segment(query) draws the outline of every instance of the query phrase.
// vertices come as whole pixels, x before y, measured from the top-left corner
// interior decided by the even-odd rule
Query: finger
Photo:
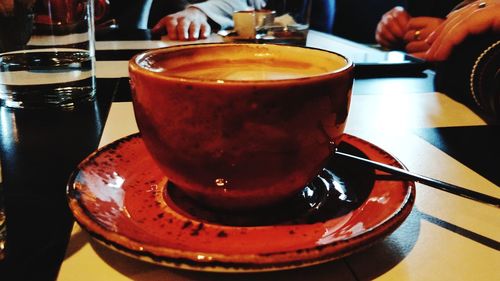
[[[200,24],[196,22],[192,21],[189,27],[189,40],[197,40],[200,36]]]
[[[385,45],[385,47],[390,48],[395,48],[399,43],[400,45],[400,40],[399,40],[389,33],[383,33],[379,35],[379,40],[382,42],[386,42]]]
[[[176,31],[178,23],[176,18],[169,16],[168,16],[163,19],[163,23],[166,28],[167,32],[167,35],[170,40],[177,40],[177,31]]]
[[[375,38],[376,42],[377,42],[384,47],[386,47],[387,41],[383,38],[381,37],[379,33],[376,33]]]
[[[389,47],[391,41],[392,42],[397,41],[397,40],[394,35],[387,31],[385,31],[384,32],[383,27],[381,27],[377,29],[375,37],[377,42],[381,43],[384,47]]]
[[[436,32],[439,34],[444,34],[448,32],[454,26],[463,20],[463,17],[461,16],[459,17],[451,17],[446,19],[445,23],[440,26],[436,29]],[[437,40],[437,35],[436,38],[430,39],[431,40]]]
[[[396,44],[392,41],[391,41],[386,38],[381,34],[377,33],[375,37],[377,42],[383,47],[389,49],[394,49]]]
[[[455,17],[448,19],[441,29],[439,29],[439,33],[432,39],[431,46],[427,53],[427,59],[434,61],[438,61],[443,60],[445,56],[447,56],[453,47],[461,40],[467,35],[465,33],[456,35],[452,35],[454,36],[456,41],[451,41],[452,33],[455,29],[456,26],[462,25],[462,26],[466,25],[466,28],[470,28],[469,24],[467,24],[466,19],[470,18],[473,13],[467,15],[463,15],[463,14],[459,17]],[[441,49],[443,53],[436,57],[436,54],[440,48]]]
[[[410,42],[415,41],[419,41],[421,39],[420,36],[420,30],[409,30],[404,36],[404,41],[409,43]]]
[[[470,12],[471,10],[471,5],[467,5],[467,6],[461,8],[448,14],[446,20],[439,25],[436,29],[436,30],[431,33],[426,40],[429,44],[430,45],[432,45],[436,40],[438,38],[443,34],[444,30],[450,28],[450,26],[453,26],[460,21],[465,12]]]
[[[440,26],[427,37],[425,41],[430,45],[434,44],[433,43],[436,39],[442,32],[446,25],[442,24]]]
[[[200,27],[200,32],[199,30],[200,36],[200,38],[204,39],[209,37],[211,30],[211,28],[209,24],[207,23],[202,23]]]
[[[157,34],[166,33],[166,28],[163,19],[162,19],[152,27],[151,32]]]
[[[443,60],[448,56],[454,46],[459,43],[467,36],[469,31],[473,34],[477,34],[486,30],[489,28],[500,30],[500,22],[498,19],[498,2],[489,2],[487,7],[479,7],[484,3],[480,2],[475,2],[449,14],[446,20],[434,33],[430,35],[427,41],[431,46],[425,57],[430,60]]]
[[[379,44],[383,47],[387,49],[393,49],[393,44],[390,42],[383,39],[380,39],[379,42]]]
[[[391,49],[398,48],[402,47],[402,43],[403,43],[402,39],[397,37],[396,35],[392,33],[383,26],[382,26],[377,30],[376,34],[376,38],[377,42],[381,43],[382,46]]]
[[[394,34],[395,37],[399,38],[403,38],[404,35],[406,30],[400,26],[394,16],[389,15],[383,23],[384,25],[384,29],[388,30],[390,33]]]
[[[394,19],[395,22],[403,32],[407,29],[408,22],[410,21],[411,17],[404,9],[405,8],[401,7],[398,6],[393,9],[392,15]]]
[[[422,29],[413,29],[408,31],[404,36],[404,41],[410,43],[408,42],[419,41],[425,41],[430,34],[431,34],[433,30],[431,29],[424,28]]]
[[[442,19],[433,17],[414,17],[408,21],[408,26],[407,24],[408,29],[414,29],[414,30],[418,29],[422,29],[428,27],[436,27],[445,20]]]
[[[422,52],[426,52],[429,48],[430,47],[426,42],[422,40],[423,41],[417,41],[411,42],[405,46],[405,48],[406,52],[411,53]]]
[[[464,41],[465,38],[471,35],[476,35],[494,27],[490,26],[496,22],[490,21],[487,16],[482,16],[482,11],[478,10],[462,21],[453,26],[444,36],[442,36],[435,50],[434,58],[432,59],[439,61],[445,60],[450,54],[453,48],[457,45]],[[441,43],[445,41],[445,44]]]
[[[181,18],[178,20],[177,29],[177,34],[178,40],[188,40],[189,36],[189,29],[191,22],[185,18]]]
[[[464,14],[460,17],[456,17],[448,19],[443,27],[440,31],[438,35],[433,42],[426,55],[427,59],[433,61],[441,61],[447,58],[450,53],[452,48],[464,39],[467,35],[467,29],[471,27],[469,22],[471,17],[474,13],[472,12],[468,14]]]

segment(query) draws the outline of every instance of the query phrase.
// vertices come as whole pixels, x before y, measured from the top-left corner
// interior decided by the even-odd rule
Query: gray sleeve
[[[220,25],[220,29],[225,29],[233,27],[233,22],[232,18],[233,12],[240,10],[246,10],[251,8],[247,2],[247,0],[208,0],[208,1],[196,4],[190,5],[197,8],[201,10],[212,20],[216,23]]]

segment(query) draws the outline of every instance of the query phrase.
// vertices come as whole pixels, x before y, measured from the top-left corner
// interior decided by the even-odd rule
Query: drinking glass
[[[271,0],[266,2],[265,9],[248,11],[238,11],[233,14],[234,28],[236,35],[227,37],[233,41],[246,41],[264,43],[285,44],[305,46],[309,27],[312,0]]]
[[[0,8],[0,23],[2,27],[0,31],[0,103],[5,106],[18,108],[31,107],[56,107],[71,108],[82,102],[87,102],[93,100],[95,95],[95,60],[94,37],[94,2],[90,0],[6,0]]]

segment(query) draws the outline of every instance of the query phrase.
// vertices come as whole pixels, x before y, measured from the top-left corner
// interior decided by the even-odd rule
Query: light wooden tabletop
[[[385,239],[367,249],[336,261],[312,267],[278,272],[251,274],[224,274],[193,272],[162,267],[138,261],[108,249],[94,242],[80,227],[75,224],[65,259],[60,271],[58,280],[285,280],[399,280],[500,280],[500,213],[498,209],[478,203],[417,183],[417,199],[411,214],[399,228]],[[413,79],[395,79],[382,84],[373,83],[373,88],[363,80],[356,80],[346,132],[366,140],[382,148],[403,162],[410,171],[466,187],[493,196],[500,197],[500,190],[497,184],[439,148],[419,132],[436,129],[481,128],[488,127],[483,120],[468,108],[444,94],[431,91],[414,91],[412,87]],[[113,103],[101,139],[100,146],[138,131],[130,101]],[[126,61],[110,61],[100,60],[97,65],[97,77],[127,77]],[[143,49],[167,46],[169,41],[134,42],[98,42],[97,49]],[[312,33],[318,47],[330,48],[336,44],[350,44],[333,36]],[[421,83],[430,83],[425,78]]]

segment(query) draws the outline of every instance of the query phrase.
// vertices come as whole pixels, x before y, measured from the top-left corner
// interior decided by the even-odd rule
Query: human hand
[[[193,7],[189,7],[184,10],[164,17],[152,28],[152,33],[159,33],[167,31],[167,35],[170,40],[194,40],[207,38],[211,31],[207,16],[204,12],[197,8]]]
[[[395,49],[404,46],[404,36],[407,30],[407,26],[411,16],[405,11],[403,7],[397,6],[392,9],[384,14],[378,24],[376,29],[375,38],[378,43],[382,46],[386,48]]]
[[[406,43],[405,50],[414,56],[423,58],[425,56],[425,52],[429,49],[430,45],[424,40],[443,23],[444,19],[439,18],[435,17],[415,17],[408,20],[407,30],[404,36],[404,40]]]
[[[488,1],[477,1],[465,6],[462,8],[449,14],[447,18],[429,37],[426,41],[431,46],[425,55],[425,59],[432,61],[442,61],[447,59],[451,53],[453,48],[465,40],[465,38],[471,35],[476,35],[484,32],[491,31],[496,33],[500,33],[500,19],[499,15],[500,7],[500,0],[492,0]]]

